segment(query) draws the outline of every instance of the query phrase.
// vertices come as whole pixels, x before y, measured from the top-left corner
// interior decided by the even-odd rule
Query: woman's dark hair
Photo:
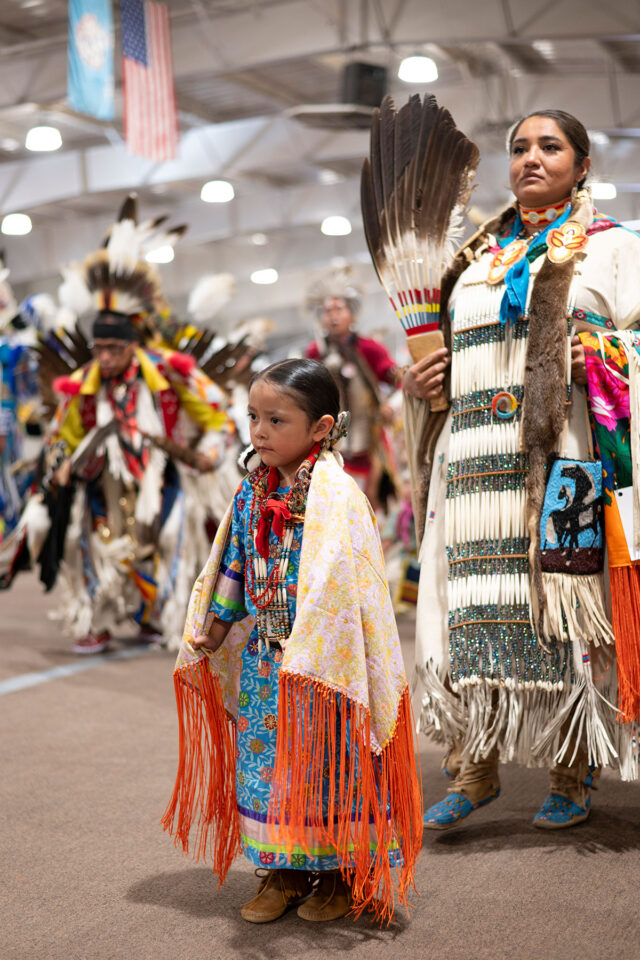
[[[542,109],[533,111],[516,122],[509,132],[508,137],[508,149],[510,154],[517,133],[522,124],[531,117],[547,117],[555,121],[561,129],[574,149],[575,159],[575,165],[579,166],[590,154],[590,140],[586,128],[576,117],[562,110],[548,109]],[[583,188],[586,177],[578,183],[578,188]]]
[[[340,411],[340,400],[338,388],[332,376],[322,363],[310,359],[287,359],[273,364],[256,374],[250,381],[250,387],[259,381],[264,380],[293,394],[295,401],[308,417],[310,423],[315,422],[325,415],[331,415],[336,421]]]

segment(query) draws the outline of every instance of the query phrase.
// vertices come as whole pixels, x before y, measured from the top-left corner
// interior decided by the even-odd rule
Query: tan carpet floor
[[[390,929],[377,930],[365,919],[319,926],[306,923],[293,912],[274,924],[254,926],[241,920],[238,907],[252,896],[256,884],[250,864],[239,860],[221,890],[207,867],[182,858],[158,825],[176,771],[177,739],[171,675],[173,655],[156,650],[0,696],[2,746],[0,864],[0,960],[267,960],[344,957],[371,960],[513,960],[635,960],[640,957],[640,787],[605,775],[589,822],[571,831],[544,833],[531,828],[530,820],[546,792],[546,772],[503,767],[503,794],[494,804],[474,814],[465,827],[443,834],[426,833],[411,917],[401,912]],[[35,577],[23,574],[10,593],[0,593],[0,681],[78,661],[49,615],[56,599],[43,595]],[[439,770],[440,748],[420,740],[426,804],[443,798],[446,784]],[[406,661],[412,662],[412,622],[401,621]]]

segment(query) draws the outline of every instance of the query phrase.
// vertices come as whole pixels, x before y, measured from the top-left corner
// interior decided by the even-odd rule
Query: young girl
[[[336,385],[324,366],[314,360],[287,360],[272,365],[253,378],[249,395],[251,449],[246,467],[252,471],[239,488],[215,538],[209,561],[194,588],[175,676],[180,724],[180,764],[174,792],[163,822],[187,851],[192,824],[196,827],[195,856],[210,852],[221,882],[239,849],[263,872],[256,896],[240,910],[244,919],[258,923],[276,919],[298,902],[298,915],[310,921],[329,920],[370,908],[381,921],[393,916],[395,893],[404,904],[421,842],[421,793],[416,767],[410,702],[375,518],[366,498],[342,469],[332,446],[345,433]]]

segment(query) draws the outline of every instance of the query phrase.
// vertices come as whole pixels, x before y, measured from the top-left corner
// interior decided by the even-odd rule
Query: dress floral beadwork
[[[243,652],[237,722],[236,792],[242,847],[247,858],[258,866],[322,871],[338,869],[339,865],[334,849],[311,843],[307,855],[299,847],[288,854],[283,845],[273,841],[267,826],[267,815],[275,757],[278,719],[278,682],[283,656],[282,650],[260,646],[257,625],[252,631]],[[235,496],[230,536],[221,560],[220,572],[212,598],[210,610],[221,620],[232,622],[241,620],[248,615],[256,616],[257,610],[244,586],[247,538],[251,535],[250,515],[254,492],[247,478]],[[294,524],[293,537],[284,584],[290,623],[295,619],[297,586],[302,542],[303,526],[302,522]],[[270,531],[268,568],[271,573],[277,552],[278,538]],[[278,487],[277,494],[285,498],[289,488]]]

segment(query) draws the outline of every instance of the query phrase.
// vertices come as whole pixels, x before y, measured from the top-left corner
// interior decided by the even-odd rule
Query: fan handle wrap
[[[444,335],[440,329],[407,336],[407,343],[408,349],[413,361],[416,362],[423,358],[432,354],[436,351],[445,347]],[[449,403],[443,392],[443,395],[430,400],[430,407],[432,411],[444,411],[448,409]]]

